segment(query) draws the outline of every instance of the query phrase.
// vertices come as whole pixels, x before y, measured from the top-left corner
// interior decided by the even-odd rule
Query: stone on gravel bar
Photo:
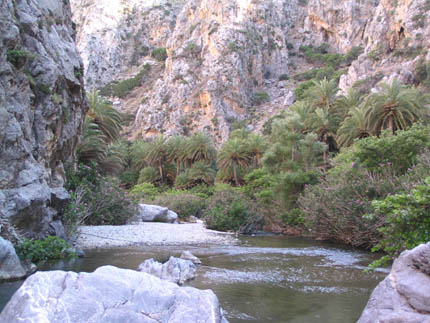
[[[104,266],[91,273],[80,273],[59,271],[39,272],[29,277],[13,296],[0,315],[0,322],[16,323],[21,322],[44,322],[57,323],[68,322],[72,323],[91,322],[97,323],[118,322],[136,323],[141,322],[151,323],[164,322],[192,322],[222,323],[226,322],[216,296],[211,290],[200,290],[190,287],[182,287],[143,272],[118,268],[111,266]]]
[[[140,220],[144,222],[156,222],[173,223],[177,220],[178,216],[176,213],[168,209],[168,208],[155,205],[139,204],[138,207]]]
[[[194,264],[198,265],[202,264],[201,260],[197,257],[193,255],[190,251],[183,251],[181,254],[180,258],[183,259],[192,261]]]
[[[194,279],[196,271],[196,267],[192,261],[173,257],[171,257],[166,263],[162,264],[156,261],[152,258],[145,261],[144,263],[140,264],[138,270],[155,276],[161,279],[169,281],[181,285],[185,282]]]

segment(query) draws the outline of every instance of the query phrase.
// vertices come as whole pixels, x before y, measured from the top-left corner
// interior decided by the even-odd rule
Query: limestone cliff
[[[127,74],[132,67],[142,64],[154,48],[164,47],[175,25],[177,15],[181,9],[184,1],[179,0],[171,3],[165,0],[151,0],[147,1],[137,0],[106,0],[102,1],[88,0],[71,0],[74,21],[78,24],[77,42],[86,70],[85,76],[87,88],[92,89],[106,84],[113,80],[121,78],[121,73]]]
[[[362,47],[363,53],[346,71],[339,82],[342,91],[360,82],[371,89],[381,80],[389,81],[396,76],[406,83],[414,82],[413,71],[419,59],[427,55],[430,26],[428,14],[430,7],[428,0],[340,0],[203,0],[165,1],[117,0],[124,9],[116,15],[114,24],[104,24],[100,18],[97,27],[102,31],[90,32],[97,18],[84,18],[104,14],[104,1],[98,2],[97,6],[86,0],[86,6],[75,0],[75,16],[80,35],[79,47],[84,57],[87,83],[99,86],[116,79],[124,79],[135,75],[144,63],[158,66],[162,72],[149,77],[141,88],[135,89],[126,99],[114,100],[120,109],[137,113],[133,131],[135,136],[150,137],[161,133],[172,134],[185,134],[201,130],[211,133],[218,143],[226,140],[230,132],[237,124],[248,125],[250,129],[259,129],[268,118],[288,107],[295,100],[294,89],[299,83],[291,77],[314,67],[305,60],[299,49],[303,45],[328,44],[330,52],[344,54],[353,47]],[[165,46],[168,58],[163,65],[150,58],[151,49]],[[96,65],[96,61],[106,61],[103,72],[95,73],[91,64]],[[148,50],[137,55],[132,51],[143,44]],[[110,55],[114,50],[123,54]]]
[[[37,0],[6,0],[0,2],[0,23],[1,27],[0,44],[0,217],[8,220],[29,236],[37,236],[49,233],[62,234],[62,227],[59,216],[69,195],[63,188],[64,178],[64,165],[73,159],[81,130],[83,118],[87,108],[87,104],[83,87],[83,66],[75,45],[74,36],[75,32],[71,17],[71,10],[68,1]]]

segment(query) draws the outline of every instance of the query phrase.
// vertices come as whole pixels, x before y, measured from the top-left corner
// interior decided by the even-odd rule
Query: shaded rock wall
[[[59,215],[64,207],[69,194],[64,190],[64,165],[73,160],[87,106],[83,85],[83,67],[75,45],[73,24],[71,20],[71,11],[68,1],[34,0],[5,0],[0,3],[0,23],[3,29],[0,38],[0,216],[6,219],[30,236],[39,236],[48,233],[62,233]]]

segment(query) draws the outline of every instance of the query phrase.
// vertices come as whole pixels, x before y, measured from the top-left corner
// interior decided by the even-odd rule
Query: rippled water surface
[[[61,262],[43,269],[58,269],[78,271],[92,271],[100,266],[109,264],[124,268],[136,269],[141,262],[152,257],[165,262],[171,255],[178,256],[182,250],[189,250],[202,259],[203,265],[198,268],[197,278],[188,285],[203,289],[212,289],[218,297],[230,322],[291,322],[310,323],[317,322],[344,323],[356,321],[365,305],[372,290],[385,276],[388,272],[378,272],[370,274],[363,273],[363,268],[375,257],[368,253],[326,243],[287,237],[274,236],[270,237],[242,237],[240,245],[224,247],[217,246],[157,247],[126,248],[106,250],[95,250],[87,252],[87,257],[67,263]],[[0,309],[14,291],[19,287],[19,283],[0,284]]]

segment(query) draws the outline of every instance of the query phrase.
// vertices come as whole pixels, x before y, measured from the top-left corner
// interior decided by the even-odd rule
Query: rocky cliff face
[[[86,70],[85,76],[87,88],[92,89],[106,84],[113,80],[121,78],[122,74],[127,74],[133,67],[142,64],[154,48],[164,47],[175,25],[177,15],[185,2],[180,0],[170,3],[165,0],[151,0],[147,1],[137,0],[109,0],[104,1],[86,0],[71,0],[74,21],[78,24],[77,42]]]
[[[88,84],[102,84],[115,79],[123,79],[136,74],[139,69],[131,67],[148,62],[156,64],[149,56],[150,51],[157,47],[166,47],[168,56],[164,66],[164,72],[154,77],[143,87],[131,94],[139,99],[132,101],[127,100],[117,101],[119,108],[138,111],[134,128],[135,135],[150,137],[161,133],[172,134],[184,134],[201,130],[211,133],[218,143],[226,140],[230,131],[238,124],[244,124],[257,129],[271,116],[287,108],[295,100],[294,90],[298,83],[290,77],[312,68],[303,58],[299,50],[301,45],[319,45],[324,42],[328,44],[330,52],[344,53],[356,46],[362,47],[364,52],[349,68],[346,74],[341,78],[340,87],[343,91],[361,81],[372,88],[381,79],[388,81],[396,77],[407,83],[414,82],[413,70],[420,58],[425,56],[430,31],[428,14],[430,7],[428,0],[366,0],[362,1],[346,0],[268,0],[194,0],[152,3],[137,0],[120,2],[124,8],[127,3],[133,15],[123,10],[113,25],[109,25],[103,37],[103,23],[99,23],[100,32],[90,34],[90,28],[96,19],[83,18],[103,14],[103,4],[84,6],[75,0],[75,17],[81,34],[79,44],[87,71],[86,77]],[[94,83],[93,66],[98,61],[107,61],[105,71],[97,77],[98,83]],[[136,55],[129,48],[139,48],[138,42],[150,50]],[[122,61],[121,54],[111,56],[111,51],[122,51]],[[110,33],[127,36],[111,38]],[[93,46],[88,47],[89,42],[82,40],[91,38]]]
[[[363,33],[361,46],[365,49],[363,54],[353,63],[346,75],[341,78],[340,88],[344,90],[358,81],[373,83],[375,79],[390,83],[395,77],[407,84],[415,82],[413,70],[421,59],[430,60],[428,52],[430,31],[430,0],[400,0],[396,1],[388,0],[381,0],[374,10],[369,14]]]
[[[68,1],[35,0],[21,1],[4,0],[0,4],[0,19],[2,32],[0,36],[0,203],[0,217],[7,219],[29,236],[37,236],[49,233],[62,234],[62,228],[58,213],[64,206],[69,194],[64,189],[64,165],[73,159],[87,106],[83,85],[83,67],[74,42],[74,28],[71,18],[71,11]],[[0,233],[5,228],[0,226]]]

